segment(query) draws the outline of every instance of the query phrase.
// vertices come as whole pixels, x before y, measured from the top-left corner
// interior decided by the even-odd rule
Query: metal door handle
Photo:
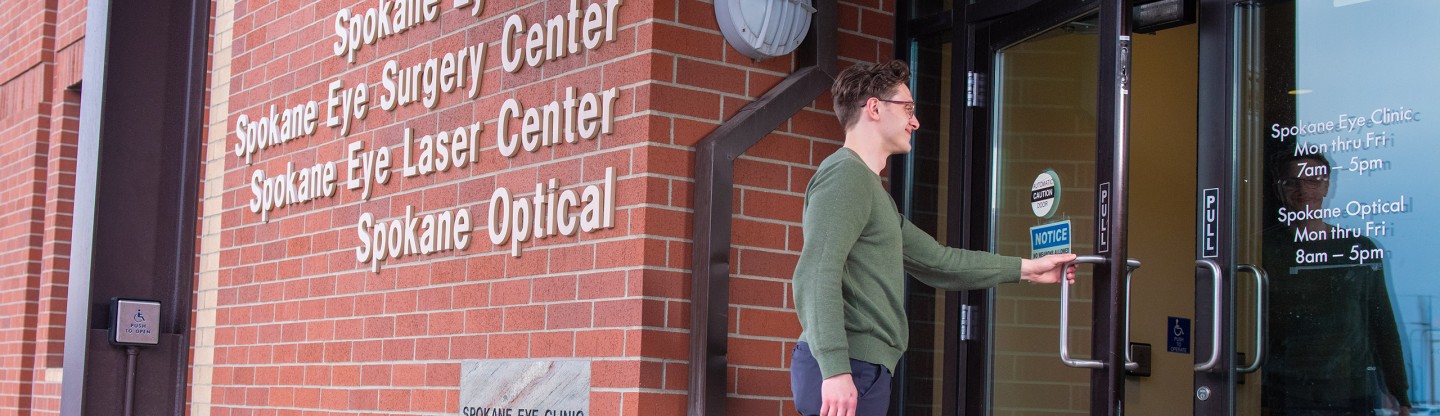
[[[1196,260],[1196,265],[1211,270],[1212,274],[1213,287],[1212,316],[1211,321],[1212,325],[1212,337],[1211,354],[1208,360],[1194,366],[1195,371],[1211,371],[1217,367],[1221,359],[1221,326],[1220,322],[1221,316],[1221,267],[1213,261],[1204,259]]]
[[[1130,347],[1131,334],[1130,336],[1132,309],[1131,308],[1131,292],[1132,288],[1131,279],[1134,270],[1142,266],[1138,260],[1132,259],[1127,259],[1125,312],[1126,316],[1125,321],[1125,331],[1123,348],[1125,349],[1125,358],[1126,362],[1124,368],[1128,370],[1135,370],[1139,368],[1139,363],[1135,362],[1132,357],[1132,350]]]
[[[1068,344],[1069,320],[1069,306],[1071,285],[1062,278],[1061,287],[1061,307],[1059,347],[1061,360],[1065,365],[1078,368],[1103,368],[1104,364],[1099,360],[1071,359]],[[1107,260],[1102,256],[1089,255],[1087,256],[1077,256],[1074,262],[1076,264],[1104,264]],[[1064,270],[1069,270],[1067,265]]]
[[[1061,303],[1060,336],[1059,347],[1061,360],[1065,365],[1078,368],[1103,368],[1104,364],[1101,360],[1071,359],[1068,345],[1069,335],[1069,305],[1071,285],[1061,279]],[[1127,286],[1126,297],[1125,341],[1126,361],[1124,368],[1132,370],[1138,368],[1138,363],[1133,362],[1129,346],[1130,334],[1130,316],[1129,312],[1130,298],[1129,284],[1131,275],[1134,269],[1140,267],[1140,262],[1130,258],[1127,262],[1126,282]],[[1104,257],[1093,255],[1077,256],[1073,264],[1103,264],[1107,261]]]
[[[1265,359],[1265,335],[1267,331],[1267,323],[1266,298],[1268,294],[1268,274],[1263,270],[1253,265],[1247,264],[1239,264],[1236,269],[1243,272],[1249,272],[1255,277],[1256,285],[1255,356],[1254,361],[1248,366],[1236,369],[1240,373],[1252,373],[1259,369]]]

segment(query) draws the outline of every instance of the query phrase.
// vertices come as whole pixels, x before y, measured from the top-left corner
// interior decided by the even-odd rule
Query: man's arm
[[[807,189],[806,204],[802,218],[804,241],[793,279],[796,308],[805,339],[820,368],[823,379],[850,372],[848,342],[845,326],[844,302],[841,285],[846,261],[852,248],[863,230],[871,209],[869,204],[855,202],[855,195],[866,195],[863,186],[872,174],[861,165],[842,164],[818,171]]]
[[[928,285],[947,290],[964,290],[993,287],[999,284],[1023,280],[1035,283],[1058,283],[1065,264],[1074,260],[1074,254],[1049,255],[1038,259],[1024,259],[985,252],[959,249],[939,244],[932,236],[905,220],[902,224],[903,247],[906,271]],[[1067,279],[1073,281],[1073,267],[1067,271]]]

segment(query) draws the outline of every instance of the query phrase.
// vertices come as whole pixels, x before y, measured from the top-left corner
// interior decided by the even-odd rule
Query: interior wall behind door
[[[1146,415],[1177,415],[1190,413],[1194,345],[1189,345],[1190,353],[1169,352],[1166,345],[1173,328],[1167,328],[1168,316],[1194,320],[1194,262],[1196,249],[1197,71],[1197,26],[1189,25],[1152,34],[1134,34],[1131,128],[1129,251],[1131,257],[1141,261],[1143,266],[1134,273],[1132,285],[1131,342],[1151,344],[1151,377],[1127,376],[1125,414]],[[1221,149],[1199,149],[1203,151],[1225,151]]]

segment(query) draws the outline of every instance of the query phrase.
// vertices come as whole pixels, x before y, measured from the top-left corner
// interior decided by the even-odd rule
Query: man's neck
[[[852,131],[847,132],[844,147],[850,149],[858,154],[862,160],[872,171],[878,175],[884,170],[888,162],[890,154],[876,146],[877,140],[858,137],[861,133]]]

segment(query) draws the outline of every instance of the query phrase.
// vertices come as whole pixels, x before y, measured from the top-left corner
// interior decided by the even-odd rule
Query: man
[[[1381,258],[1360,262],[1346,256],[1353,251],[1370,252],[1378,247],[1374,241],[1362,235],[1340,232],[1328,222],[1324,204],[1331,186],[1330,171],[1333,164],[1321,154],[1293,156],[1293,152],[1283,152],[1271,164],[1276,176],[1276,193],[1284,210],[1279,217],[1288,219],[1264,229],[1264,268],[1270,276],[1268,354],[1262,375],[1262,407],[1266,416],[1370,415],[1378,408],[1392,408],[1393,414],[1408,415],[1410,407],[1404,357]],[[1291,220],[1284,215],[1286,211],[1308,213]]]
[[[899,60],[884,64],[856,64],[841,72],[832,88],[835,111],[845,131],[845,146],[823,162],[807,186],[803,221],[804,243],[794,276],[794,295],[802,331],[792,358],[791,379],[796,408],[803,415],[842,416],[877,416],[886,414],[890,393],[890,376],[909,339],[904,306],[904,271],[930,285],[950,290],[983,288],[1020,280],[1048,284],[1073,279],[1073,268],[1064,266],[1076,257],[1070,254],[1053,255],[1031,260],[944,247],[900,215],[879,177],[890,156],[911,151],[910,134],[919,127],[912,95],[908,87],[909,68]]]

